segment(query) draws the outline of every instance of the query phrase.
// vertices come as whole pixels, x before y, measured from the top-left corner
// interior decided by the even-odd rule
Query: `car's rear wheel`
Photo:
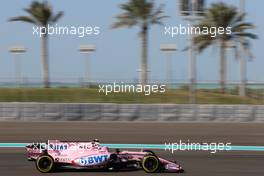
[[[159,171],[160,167],[160,162],[157,156],[153,155],[148,155],[144,156],[144,157],[142,161],[142,167],[145,172],[150,173],[154,173]]]
[[[54,168],[54,161],[52,157],[48,155],[44,155],[39,157],[38,157],[36,161],[36,166],[37,170],[41,171],[39,172],[46,173],[51,172]]]

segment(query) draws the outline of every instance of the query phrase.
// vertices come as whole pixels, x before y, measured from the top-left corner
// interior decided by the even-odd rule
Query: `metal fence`
[[[68,103],[0,103],[0,120],[38,121],[53,121],[57,120],[62,121],[167,121],[184,122],[188,121],[195,122],[264,122],[264,105],[191,105],[169,104],[104,104],[88,104],[84,103],[80,104]]]

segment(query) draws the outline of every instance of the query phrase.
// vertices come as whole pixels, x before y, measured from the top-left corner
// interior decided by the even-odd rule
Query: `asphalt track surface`
[[[180,140],[187,141],[188,139],[192,142],[221,142],[225,143],[230,142],[234,145],[257,146],[264,146],[264,124],[250,123],[120,123],[73,122],[0,122],[0,143],[17,142],[25,143],[30,142],[40,142],[49,139],[72,140],[76,141],[81,140],[83,141],[98,138],[103,143],[133,143],[156,144],[163,144],[166,142],[177,142]],[[236,151],[223,151],[212,154],[208,151],[184,151],[172,153],[168,151],[156,150],[157,154],[168,159],[176,159],[184,168],[188,172],[177,175],[192,176],[264,176],[264,152]],[[71,170],[58,172],[50,174],[41,174],[35,168],[34,163],[26,160],[25,149],[0,148],[0,176],[36,176],[43,175],[66,176],[112,175],[117,176],[125,175],[130,176],[150,175],[142,171],[116,172],[75,172]],[[150,174],[153,175],[176,175],[170,173],[166,174]]]

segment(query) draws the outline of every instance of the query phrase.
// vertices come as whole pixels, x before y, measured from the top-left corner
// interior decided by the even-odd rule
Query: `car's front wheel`
[[[148,155],[144,156],[144,157],[142,161],[142,167],[145,172],[150,173],[154,173],[159,171],[160,167],[160,162],[157,156],[153,155]]]
[[[38,157],[36,161],[36,166],[37,170],[43,173],[46,173],[51,172],[54,168],[54,161],[52,157],[48,155],[45,155]]]

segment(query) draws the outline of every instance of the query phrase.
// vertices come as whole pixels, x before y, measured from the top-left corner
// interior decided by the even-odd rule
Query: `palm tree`
[[[34,25],[39,26],[41,30],[47,29],[48,25],[56,22],[62,17],[63,13],[61,11],[55,14],[52,10],[52,7],[48,4],[47,0],[43,2],[33,1],[28,9],[27,7],[23,10],[29,14],[29,16],[20,16],[9,19],[9,21],[20,21],[30,23]],[[41,55],[42,69],[43,83],[45,88],[47,88],[50,86],[49,79],[49,73],[48,52],[48,34],[43,31],[42,32],[46,34],[42,35],[41,36]]]
[[[122,13],[116,17],[118,21],[117,22],[113,24],[112,28],[128,27],[139,26],[141,30],[139,34],[141,38],[142,42],[142,50],[140,66],[140,83],[145,86],[148,82],[148,48],[148,33],[150,26],[155,24],[162,25],[162,20],[168,16],[163,16],[163,5],[161,5],[157,8],[155,8],[155,5],[154,0],[129,0],[129,2],[120,5],[120,7],[123,11],[123,13]]]
[[[204,33],[195,37],[194,38],[194,43],[198,50],[200,52],[211,45],[218,44],[220,45],[220,56],[219,60],[220,64],[220,83],[222,92],[225,92],[226,84],[226,58],[225,51],[230,43],[239,43],[242,37],[246,42],[249,39],[256,39],[257,37],[256,35],[248,32],[245,30],[254,28],[254,25],[252,23],[244,22],[245,14],[241,14],[235,7],[229,6],[223,3],[214,3],[208,10],[205,15],[201,20],[198,26],[202,29],[205,30],[212,27],[221,28],[219,27],[226,28],[230,27],[230,33],[226,32],[223,34],[217,33],[215,37],[212,37],[210,33]]]

